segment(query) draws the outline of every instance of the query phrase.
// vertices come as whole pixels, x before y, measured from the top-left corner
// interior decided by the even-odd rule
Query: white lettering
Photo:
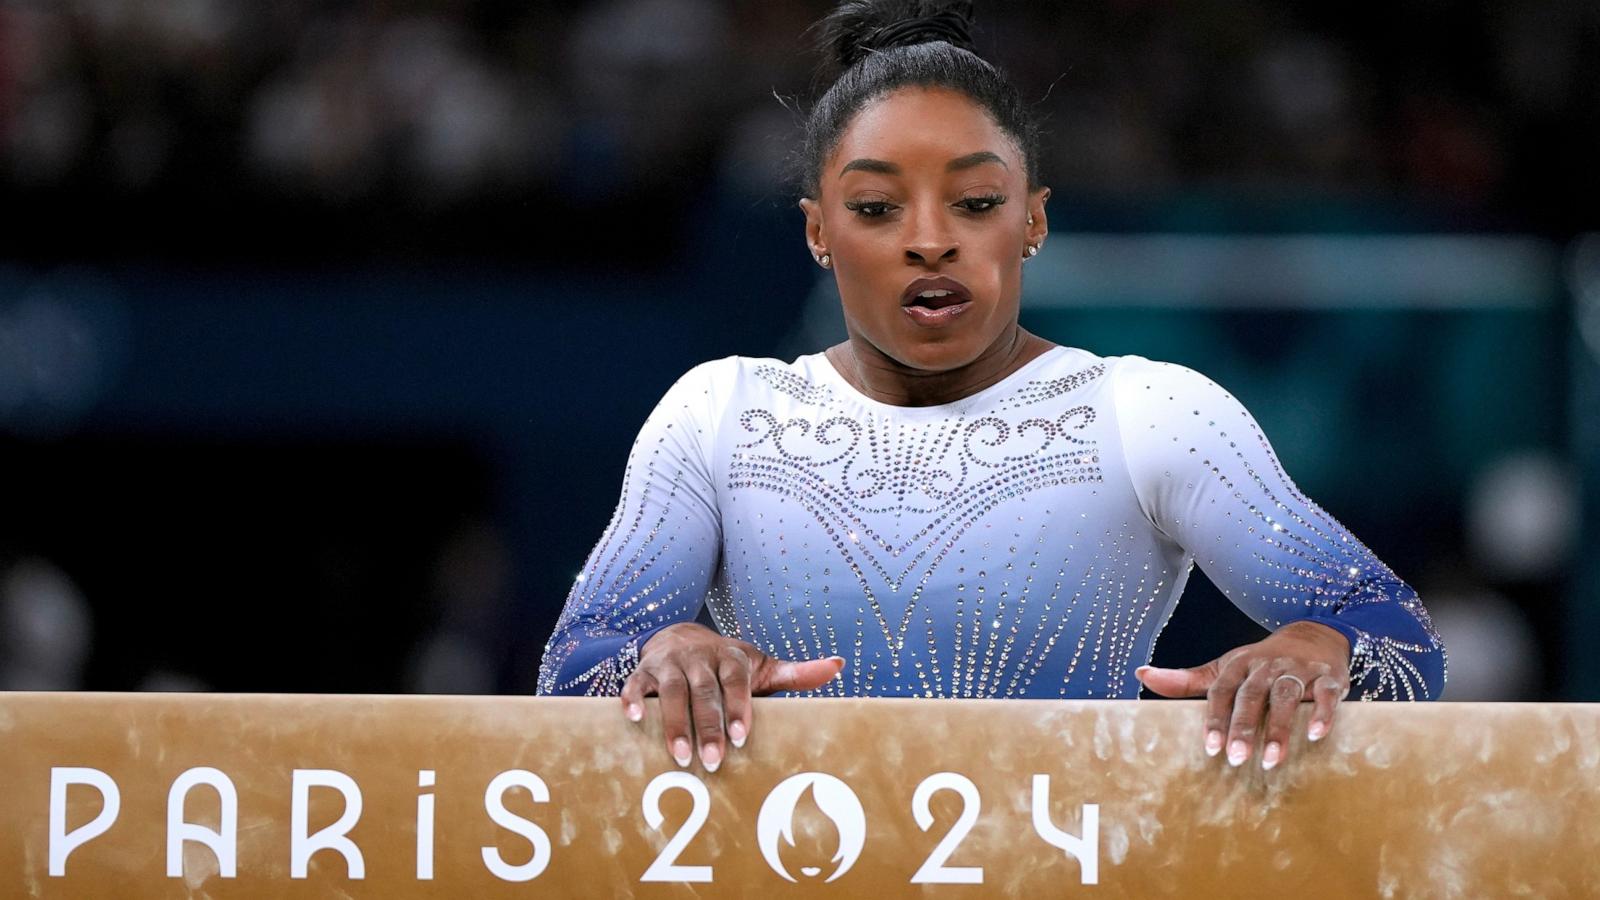
[[[955,824],[912,877],[910,883],[940,883],[983,884],[983,867],[946,866],[945,863],[976,822],[979,814],[981,801],[978,789],[972,781],[959,773],[941,772],[930,776],[921,782],[914,793],[911,810],[920,829],[927,831],[935,822],[930,807],[931,797],[940,790],[953,790],[963,799],[963,809]]]
[[[362,797],[356,782],[343,772],[320,769],[305,770],[297,769],[293,771],[291,807],[291,878],[306,879],[309,859],[318,850],[333,849],[345,857],[350,879],[357,880],[364,878],[364,860],[359,849],[346,835],[360,817],[362,809]],[[343,795],[345,806],[344,812],[337,821],[307,837],[309,796],[310,787],[333,787]]]
[[[432,880],[434,876],[433,858],[434,854],[434,809],[435,799],[432,793],[418,795],[417,804],[417,828],[416,839],[417,879],[422,880]],[[418,781],[419,788],[432,788],[435,783],[435,772],[431,770],[419,770]]]
[[[551,858],[551,845],[548,837],[538,825],[507,810],[504,804],[504,794],[513,786],[523,787],[531,793],[535,802],[549,802],[549,792],[547,786],[539,776],[526,770],[510,770],[497,775],[489,784],[485,793],[485,809],[496,824],[527,839],[533,845],[533,854],[529,861],[520,865],[511,865],[505,862],[497,847],[487,846],[481,848],[483,861],[491,873],[505,881],[520,882],[532,880],[545,870]]]
[[[218,860],[218,870],[223,878],[236,877],[237,794],[234,784],[222,771],[211,767],[195,767],[185,771],[174,781],[169,791],[167,814],[167,873],[169,877],[183,877],[183,845],[185,841],[194,841],[210,848]],[[198,784],[208,784],[217,791],[220,799],[220,828],[215,832],[201,825],[184,821],[184,809],[188,792]]]
[[[48,874],[53,877],[63,876],[67,857],[78,847],[108,830],[117,817],[120,809],[120,792],[114,780],[101,770],[82,767],[52,767],[49,807]],[[102,795],[103,807],[94,820],[66,834],[66,798],[68,786],[74,784],[85,785],[96,789]]]
[[[660,808],[660,800],[666,791],[674,789],[683,790],[690,794],[694,804],[687,819],[640,878],[640,882],[683,882],[708,883],[713,881],[712,866],[678,865],[676,860],[708,818],[710,803],[709,793],[702,780],[687,772],[669,771],[657,776],[647,786],[642,803],[644,816],[651,828],[660,830],[666,820]]]
[[[1047,841],[1079,861],[1082,884],[1096,884],[1098,871],[1098,804],[1082,804],[1080,808],[1083,833],[1082,838],[1073,836],[1058,828],[1049,819],[1050,776],[1042,774],[1034,774],[1033,781],[1032,821],[1036,832]]]

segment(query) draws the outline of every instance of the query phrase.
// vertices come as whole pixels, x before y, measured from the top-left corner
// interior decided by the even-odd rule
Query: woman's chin
[[[936,342],[909,342],[901,346],[895,357],[901,364],[911,368],[934,372],[947,371],[960,368],[973,362],[980,354],[982,348],[966,341],[955,341],[948,340]]]

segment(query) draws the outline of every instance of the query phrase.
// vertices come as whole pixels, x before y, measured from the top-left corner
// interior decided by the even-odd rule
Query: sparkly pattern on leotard
[[[633,669],[644,642],[665,625],[692,620],[706,603],[719,630],[786,659],[844,656],[844,671],[814,694],[950,697],[1136,697],[1140,686],[1132,670],[1146,662],[1196,563],[1241,610],[1267,628],[1306,618],[1334,627],[1351,642],[1351,681],[1361,699],[1436,699],[1445,681],[1445,652],[1417,595],[1341,525],[1294,486],[1249,412],[1221,387],[1188,367],[1131,356],[1101,358],[1077,348],[1053,348],[993,386],[960,401],[935,407],[896,407],[867,398],[843,380],[820,352],[793,362],[730,357],[696,366],[668,391],[642,428],[628,459],[620,502],[569,595],[542,661],[538,693],[616,694]]]

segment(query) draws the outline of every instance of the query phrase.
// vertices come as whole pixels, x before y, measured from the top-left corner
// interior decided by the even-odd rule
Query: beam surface
[[[1329,737],[1312,744],[1302,736],[1310,705],[1302,706],[1287,760],[1271,771],[1203,753],[1200,702],[758,698],[750,740],[715,772],[676,766],[666,751],[653,698],[641,725],[626,721],[615,698],[0,693],[0,895],[8,897],[351,897],[782,896],[1321,897],[1600,896],[1600,704],[1344,703]],[[234,794],[232,829],[223,796]]]

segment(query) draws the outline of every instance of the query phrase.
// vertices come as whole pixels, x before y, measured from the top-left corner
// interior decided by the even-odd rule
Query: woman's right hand
[[[699,623],[678,623],[656,632],[641,649],[639,663],[619,694],[627,717],[636,723],[644,717],[643,697],[659,695],[667,749],[680,766],[688,767],[697,738],[703,766],[714,772],[726,756],[725,737],[737,748],[743,746],[751,731],[752,697],[780,691],[800,691],[816,689],[836,677],[846,661],[840,656],[794,662],[769,656],[748,642],[725,637]]]

